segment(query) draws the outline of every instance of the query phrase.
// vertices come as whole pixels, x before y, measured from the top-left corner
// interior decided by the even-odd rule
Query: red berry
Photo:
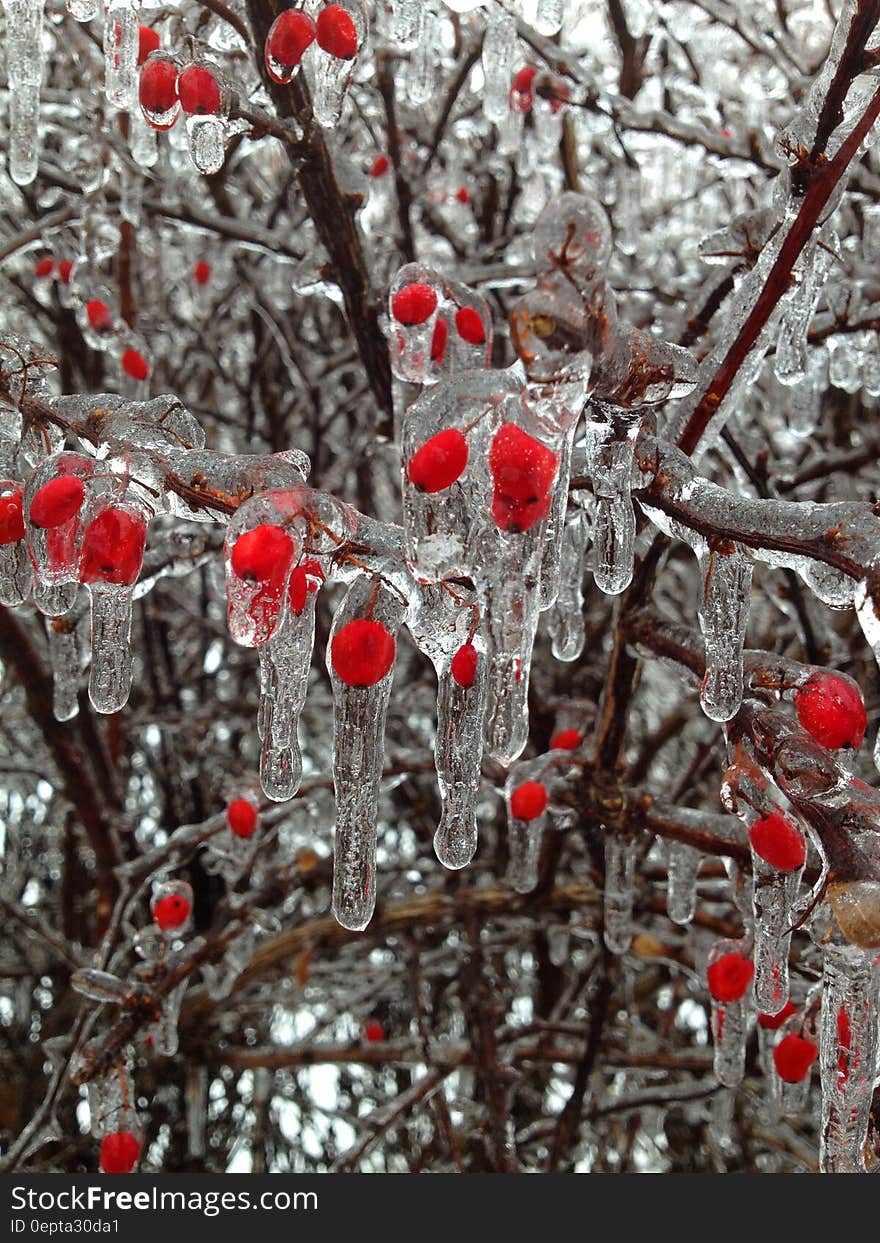
[[[49,529],[61,526],[78,513],[85,495],[85,488],[81,479],[75,476],[58,476],[45,484],[37,491],[32,500],[29,511],[29,519],[32,524],[43,529]]]
[[[142,68],[139,80],[139,102],[145,112],[153,114],[166,114],[173,109],[178,99],[178,70],[174,62],[168,59],[149,60]]]
[[[140,66],[145,62],[151,53],[157,50],[160,46],[160,36],[155,30],[149,27],[139,26],[139,36],[137,64]]]
[[[512,110],[528,113],[533,105],[532,85],[538,70],[533,66],[524,66],[513,77],[510,93],[510,105]]]
[[[221,94],[219,84],[211,71],[202,66],[191,64],[180,73],[177,83],[177,89],[182,109],[187,115],[210,115],[219,111],[221,103]]]
[[[741,999],[744,995],[754,975],[754,968],[752,960],[734,952],[724,954],[710,965],[707,972],[707,981],[710,993],[715,1000],[724,1003],[731,1003]]]
[[[94,331],[100,332],[112,329],[112,315],[110,309],[106,303],[98,299],[93,299],[86,302],[86,313],[89,324]]]
[[[466,204],[470,202],[470,195],[466,187],[460,186],[456,192],[455,197],[459,203]]]
[[[795,1033],[789,1033],[773,1048],[773,1060],[777,1073],[782,1080],[788,1083],[799,1083],[809,1075],[810,1070],[818,1055],[818,1047],[813,1041],[803,1038]]]
[[[279,80],[273,72],[272,62],[283,69],[291,70],[298,66],[304,53],[316,38],[316,26],[312,17],[302,10],[289,9],[281,13],[272,25],[267,38],[265,48],[266,63],[271,77],[275,80]],[[288,75],[283,81],[290,80]]]
[[[54,262],[51,258],[47,257],[38,261],[35,266],[34,271],[35,277],[40,278],[46,278],[50,276],[54,269]]]
[[[548,798],[545,786],[541,783],[533,781],[527,781],[514,789],[510,798],[510,806],[511,814],[517,819],[528,821],[536,819],[542,815],[547,806]]]
[[[451,663],[451,674],[457,684],[466,688],[472,686],[475,680],[478,663],[478,654],[474,645],[469,643],[460,647],[453,657]]]
[[[486,333],[482,318],[472,307],[463,307],[457,311],[455,318],[455,325],[458,335],[469,344],[478,345],[483,344],[486,339]]]
[[[73,261],[69,260],[61,260],[58,265],[58,274],[60,282],[65,285],[69,285],[70,283],[73,267]]]
[[[830,749],[837,749],[847,746],[860,748],[867,726],[867,719],[863,700],[859,690],[843,679],[833,674],[816,673],[796,692],[795,703],[798,719],[802,727],[821,745]]]
[[[149,375],[149,366],[141,353],[133,348],[124,350],[121,360],[122,368],[129,376],[138,381],[145,381]]]
[[[399,323],[405,326],[415,326],[426,322],[433,314],[437,306],[437,295],[431,287],[423,283],[415,282],[402,287],[392,298],[391,309],[393,318]]]
[[[24,537],[25,531],[23,516],[22,491],[19,489],[0,497],[0,545],[7,545],[17,542]]]
[[[200,285],[206,285],[210,281],[212,273],[211,265],[205,261],[199,261],[194,265],[193,272],[193,276],[196,283]]]
[[[251,838],[257,825],[258,815],[257,810],[250,801],[243,799],[238,799],[230,802],[227,808],[227,819],[229,827],[236,836],[242,838]]]
[[[423,492],[434,493],[445,490],[458,480],[465,468],[468,460],[468,445],[465,437],[458,429],[446,429],[428,440],[412,457],[407,468],[408,479]]]
[[[162,931],[166,931],[176,929],[184,925],[189,917],[191,908],[190,902],[180,894],[167,894],[158,900],[153,907],[152,912],[155,922]]]
[[[358,37],[356,25],[350,14],[341,5],[329,5],[318,14],[316,26],[316,36],[319,46],[331,56],[344,60],[351,59],[356,55],[358,48]]]
[[[387,155],[382,154],[376,157],[371,167],[369,175],[375,178],[383,176],[388,170],[390,166],[390,162]]]
[[[448,323],[445,318],[441,317],[435,321],[430,348],[430,360],[438,365],[442,365],[445,357],[448,339]]]
[[[234,572],[241,579],[252,584],[269,581],[277,572],[285,572],[293,554],[293,545],[289,535],[278,527],[268,524],[262,524],[238,537],[231,551],[231,565]]]
[[[364,1036],[367,1041],[371,1043],[379,1043],[384,1041],[385,1035],[383,1026],[378,1020],[370,1020],[365,1024],[364,1031]]]
[[[102,582],[130,585],[136,581],[142,563],[146,539],[146,524],[142,518],[120,508],[108,507],[89,523],[83,539],[80,567],[80,581],[84,583]]]
[[[301,615],[305,606],[308,593],[316,593],[325,577],[320,565],[314,558],[307,558],[292,570],[288,586],[288,599],[292,612],[297,616]]]
[[[331,643],[331,661],[333,669],[342,682],[350,686],[365,687],[375,685],[384,678],[394,663],[396,648],[395,639],[380,622],[363,619],[355,619],[344,626],[337,632]]]
[[[499,529],[513,533],[521,533],[527,531],[549,514],[552,499],[549,494],[533,501],[515,501],[502,494],[495,493],[493,497],[491,511],[493,520]]]
[[[804,864],[806,857],[806,846],[804,838],[798,827],[779,811],[774,811],[760,817],[749,830],[749,838],[752,848],[758,856],[773,867],[783,872],[794,871]]]
[[[573,728],[569,728],[559,732],[552,737],[550,744],[550,748],[555,750],[557,749],[573,751],[577,749],[581,744],[583,737],[579,730]]]
[[[489,465],[496,491],[508,500],[532,503],[546,497],[553,483],[558,461],[558,455],[513,423],[506,423],[498,430],[493,439],[489,454]]]
[[[126,1174],[131,1173],[138,1160],[141,1150],[141,1144],[134,1135],[129,1132],[117,1132],[105,1135],[102,1141],[100,1153],[100,1165],[103,1172],[109,1174]]]
[[[767,1030],[778,1030],[787,1019],[796,1012],[797,1008],[790,999],[776,1015],[758,1014],[758,1024],[763,1028]]]

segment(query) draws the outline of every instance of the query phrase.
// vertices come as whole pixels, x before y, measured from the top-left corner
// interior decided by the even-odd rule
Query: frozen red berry
[[[468,643],[461,646],[452,658],[451,665],[451,674],[456,683],[465,689],[472,686],[476,678],[478,663],[478,653],[473,644]]]
[[[498,493],[510,500],[530,503],[545,498],[553,484],[558,460],[556,453],[513,423],[506,423],[495,433],[489,453],[489,465],[495,487]]]
[[[182,110],[188,115],[209,115],[219,112],[221,104],[221,93],[219,84],[211,71],[203,66],[191,64],[181,72],[177,81],[177,90]]]
[[[434,326],[430,349],[430,360],[439,366],[443,364],[446,352],[448,340],[448,323],[445,317],[438,317]]]
[[[779,1012],[774,1015],[759,1013],[758,1018],[758,1024],[763,1028],[767,1030],[778,1030],[787,1019],[796,1012],[797,1008],[789,998],[786,1004]]]
[[[100,1157],[100,1167],[105,1174],[127,1174],[132,1172],[140,1156],[141,1144],[131,1132],[124,1131],[110,1133],[104,1136],[101,1144]]]
[[[90,327],[98,333],[112,329],[112,316],[109,306],[100,299],[91,299],[86,304],[86,314]]]
[[[129,347],[122,353],[121,364],[126,374],[138,381],[145,381],[149,375],[149,366],[146,360],[138,350]]]
[[[236,799],[229,803],[227,809],[227,820],[229,827],[235,836],[245,839],[252,836],[257,826],[258,814],[257,810],[249,800],[243,799]]]
[[[369,1020],[364,1027],[364,1036],[367,1042],[374,1043],[382,1043],[385,1039],[385,1034],[383,1025],[377,1020]]]
[[[532,91],[534,79],[537,73],[536,66],[524,66],[513,77],[510,92],[510,103],[511,109],[525,114],[529,112],[533,105],[533,95]]]
[[[437,295],[429,285],[417,281],[404,286],[393,295],[391,302],[391,312],[394,319],[403,326],[415,326],[424,323],[430,319],[437,307]]]
[[[82,480],[75,476],[58,476],[42,486],[35,494],[30,504],[29,519],[32,524],[43,529],[49,529],[61,526],[78,513],[85,495],[85,488]]]
[[[741,1000],[754,976],[754,968],[752,960],[734,952],[730,952],[722,955],[709,966],[707,973],[707,981],[710,993],[715,1000],[724,1003],[730,1003]]]
[[[22,491],[18,489],[8,493],[0,498],[0,545],[7,545],[17,542],[24,537],[25,531],[23,516]]]
[[[265,47],[266,64],[270,75],[275,80],[284,83],[290,80],[293,70],[298,67],[307,48],[314,42],[316,35],[316,24],[312,17],[302,9],[290,9],[281,13],[270,28]]]
[[[279,572],[285,572],[293,554],[293,545],[289,535],[278,527],[270,524],[262,524],[238,537],[231,551],[231,565],[234,572],[239,578],[252,584],[266,582]]]
[[[493,521],[502,530],[512,533],[522,533],[528,531],[549,514],[552,498],[549,494],[531,501],[517,501],[496,492],[493,496],[491,510]]]
[[[325,577],[321,565],[314,559],[306,557],[291,573],[288,586],[288,599],[292,611],[296,616],[300,616],[304,610],[308,594],[317,592]]]
[[[139,25],[138,52],[137,64],[142,66],[151,53],[159,49],[160,45],[160,37],[157,31],[149,27]]]
[[[89,523],[84,534],[80,563],[80,581],[84,583],[104,582],[120,585],[131,585],[136,581],[142,563],[146,539],[146,523],[142,518],[124,509],[111,506],[105,509]]]
[[[388,156],[384,154],[381,154],[375,158],[368,174],[375,179],[384,175],[389,171],[390,163]]]
[[[461,186],[457,190],[455,196],[457,201],[462,204],[468,204],[470,201],[470,196],[469,192],[465,186]]]
[[[758,856],[773,867],[783,872],[793,871],[803,866],[806,858],[806,844],[802,833],[794,823],[779,811],[774,811],[761,816],[749,829],[749,840],[753,849]]]
[[[330,4],[318,14],[316,25],[316,38],[319,46],[330,55],[336,58],[346,60],[354,58],[358,49],[358,37],[356,25],[350,13],[340,5]]]
[[[37,262],[34,269],[35,277],[42,279],[48,278],[54,272],[54,263],[53,259],[49,257],[45,257]]]
[[[58,274],[60,282],[65,285],[69,285],[74,265],[72,260],[67,259],[59,262],[58,267]]]
[[[355,619],[344,626],[336,633],[331,643],[331,665],[338,678],[347,685],[357,687],[369,687],[381,681],[393,666],[396,650],[395,639],[380,622],[363,619]]]
[[[193,271],[193,277],[196,283],[203,286],[209,284],[212,273],[211,265],[207,262],[202,260],[197,262],[194,266]]]
[[[141,71],[139,79],[138,96],[141,107],[147,113],[159,116],[170,113],[178,101],[178,70],[176,64],[170,59],[160,58],[146,62]]]
[[[534,781],[528,781],[516,787],[513,791],[510,798],[510,809],[513,816],[517,819],[528,821],[536,819],[542,815],[547,806],[548,796],[546,788],[542,783]]]
[[[569,728],[558,732],[552,738],[550,744],[550,749],[572,751],[577,749],[581,744],[583,737],[579,730],[573,728]]]
[[[408,477],[414,486],[427,493],[434,493],[445,490],[458,480],[467,465],[468,457],[468,445],[465,436],[457,429],[452,428],[442,431],[427,441],[411,458],[407,468]]]
[[[861,746],[867,726],[867,719],[863,700],[860,691],[842,678],[832,674],[816,673],[796,692],[795,703],[798,719],[802,727],[821,745],[830,749]]]
[[[809,1075],[812,1066],[818,1056],[818,1048],[814,1041],[802,1037],[793,1032],[786,1035],[773,1049],[773,1060],[777,1073],[782,1080],[788,1083],[800,1083]]]
[[[463,307],[458,310],[455,316],[455,328],[460,338],[471,345],[482,345],[486,339],[486,330],[482,319],[476,310],[471,307]]]
[[[183,895],[172,893],[161,897],[155,904],[152,909],[153,918],[158,927],[163,931],[174,930],[183,926],[189,918],[191,907],[190,903]]]

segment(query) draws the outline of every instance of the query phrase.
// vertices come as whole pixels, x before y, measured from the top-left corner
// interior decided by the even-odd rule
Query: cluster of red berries
[[[391,315],[394,321],[402,327],[417,327],[427,323],[437,311],[438,298],[434,289],[422,282],[411,282],[395,292],[391,300]],[[487,338],[487,328],[476,308],[466,306],[458,308],[451,321],[459,338],[467,344],[477,346],[484,345]],[[430,349],[431,360],[439,366],[445,358],[449,334],[449,323],[445,315],[437,318],[434,324]]]
[[[142,67],[139,79],[138,96],[145,119],[155,129],[164,131],[173,127],[181,109],[187,116],[208,116],[220,112],[222,103],[222,90],[216,74],[205,64],[191,63],[181,68],[175,59],[158,51],[159,41],[155,32],[141,27],[141,49],[146,49],[146,55],[138,62]]]
[[[92,331],[101,336],[112,333],[114,329],[114,322],[111,308],[101,299],[96,298],[86,301],[85,308],[87,321]],[[141,352],[133,347],[127,347],[123,352],[120,360],[123,371],[132,378],[138,381],[144,381],[149,377],[150,371],[149,364]]]
[[[68,259],[61,260],[56,262],[53,258],[47,256],[37,261],[34,268],[35,277],[42,280],[47,280],[57,274],[58,281],[65,286],[70,284],[73,268],[73,261]]]
[[[121,585],[133,585],[141,568],[146,540],[146,523],[140,515],[120,506],[108,505],[92,518],[85,529],[79,554],[79,578],[82,583],[111,583]],[[48,533],[48,552],[51,561],[60,565],[68,558],[70,526],[78,517],[85,498],[85,484],[77,475],[60,474],[40,487],[32,498],[28,518],[33,526]],[[15,515],[21,515],[21,493],[12,493],[2,499],[1,542],[10,543],[24,537],[24,523]]]
[[[331,57],[343,61],[352,61],[357,54],[360,41],[357,24],[351,12],[340,4],[331,4],[324,7],[314,19],[302,9],[289,9],[280,14],[270,28],[265,45],[265,62],[268,74],[277,83],[286,85],[298,68],[307,49],[314,43]]]

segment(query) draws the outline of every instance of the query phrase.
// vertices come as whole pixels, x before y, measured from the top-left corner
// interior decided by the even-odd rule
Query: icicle
[[[394,637],[404,617],[408,603],[379,579],[362,575],[355,579],[335,614],[326,656],[334,697],[334,728],[333,771],[336,807],[332,909],[338,923],[351,930],[364,930],[372,916],[376,895],[376,855],[378,802],[383,763],[384,728],[393,677]],[[337,671],[341,664],[337,641],[341,631],[355,621],[377,622],[391,638],[391,664],[378,680],[367,685],[344,681]],[[373,677],[385,661],[364,671],[364,676]],[[360,669],[347,676],[358,677]]]
[[[195,166],[203,175],[214,175],[222,169],[225,158],[225,148],[227,128],[227,119],[217,115],[203,116],[189,115],[186,120],[186,125],[190,155]]]
[[[502,125],[509,115],[509,94],[511,81],[515,67],[518,45],[516,22],[512,15],[503,14],[491,17],[485,28],[482,51],[482,65],[484,77],[483,111],[488,120],[498,125]]]
[[[734,546],[722,549],[716,548],[699,560],[704,579],[699,611],[699,620],[705,643],[706,671],[701,690],[701,705],[706,715],[714,721],[728,721],[737,714],[741,703],[743,686],[742,655],[748,619],[753,562],[741,551]]]
[[[260,709],[262,747],[260,765],[261,785],[267,796],[276,801],[284,801],[292,797],[299,789],[302,773],[302,762],[298,736],[298,722],[306,697],[314,640],[315,618],[315,595],[308,590],[300,616],[288,615],[269,641],[260,648],[261,671],[265,679],[265,687],[261,694]]]
[[[509,775],[505,787],[505,799],[507,808],[508,882],[517,892],[526,893],[534,889],[538,882],[538,869],[544,831],[549,819],[548,804],[550,793],[549,781],[554,774],[545,756],[516,765]]]
[[[821,349],[812,349],[808,355],[808,364],[806,372],[791,388],[790,404],[788,406],[788,428],[792,435],[804,439],[810,437],[814,432],[821,416],[823,395],[827,387],[827,369],[828,365],[827,352]]]
[[[865,1142],[877,1069],[878,969],[872,960],[874,955],[850,945],[828,943],[823,946],[823,981],[820,1042],[820,1066],[822,1089],[822,1114],[820,1136],[820,1168],[827,1173],[852,1173],[864,1171],[862,1151]]]
[[[4,0],[6,20],[6,41],[9,96],[9,128],[8,167],[12,181],[21,186],[30,184],[37,175],[40,147],[40,94],[44,56],[42,45],[43,0]]]
[[[714,1043],[714,1070],[719,1082],[728,1087],[736,1087],[742,1080],[745,1070],[745,1059],[751,996],[751,989],[747,987],[733,1000],[718,1000],[710,989],[712,1030]],[[710,951],[709,962],[710,970],[713,965],[726,956],[734,956],[744,962],[749,961],[751,954],[750,948],[745,942],[723,940],[715,943]]]
[[[635,841],[617,832],[605,830],[604,841],[605,872],[603,890],[603,936],[606,947],[614,954],[624,954],[632,942],[632,922],[634,897]]]
[[[389,37],[401,50],[408,50],[416,47],[420,28],[420,17],[423,11],[422,0],[394,0]]]
[[[407,100],[413,107],[421,107],[434,97],[437,59],[437,18],[425,8],[420,8],[418,16],[418,26],[415,46],[409,58],[405,80],[405,92]]]
[[[78,696],[78,685],[80,665],[75,621],[68,617],[57,617],[49,621],[47,628],[50,661],[53,677],[53,714],[58,722],[73,719],[79,711]]]
[[[204,1157],[206,1152],[206,1130],[208,1106],[208,1076],[206,1067],[188,1064],[186,1081],[186,1118],[188,1149],[189,1155],[196,1157]]]
[[[346,46],[342,55],[335,55],[323,50],[317,42],[311,45],[303,61],[305,68],[313,70],[312,103],[314,116],[320,126],[327,128],[334,128],[341,117],[346,93],[358,58],[363,53],[368,35],[368,23],[366,10],[361,0],[343,0],[340,7],[344,8],[353,25],[353,34],[351,50]]]
[[[540,573],[540,587],[539,608],[542,613],[552,608],[559,594],[562,574],[562,561],[566,516],[568,508],[572,452],[577,423],[574,419],[559,440],[559,464],[545,531],[545,544]]]
[[[536,12],[533,24],[536,31],[545,36],[551,36],[557,34],[562,27],[563,19],[564,0],[538,0]]]
[[[690,923],[695,912],[697,876],[703,859],[703,853],[684,843],[669,841],[667,848],[667,909],[669,917],[675,924],[686,925]]]
[[[549,624],[553,654],[556,659],[568,662],[576,660],[582,652],[585,641],[585,631],[582,588],[584,573],[585,546],[587,541],[587,519],[584,511],[577,508],[566,526],[563,536],[560,564],[560,586],[556,601],[550,613]]]
[[[22,538],[14,543],[0,544],[0,603],[9,606],[19,605],[26,599],[31,590],[33,571],[25,542]]]
[[[789,995],[789,970],[788,961],[794,908],[800,884],[803,868],[787,872],[782,872],[766,863],[752,850],[753,871],[755,998],[759,1011],[775,1015],[785,1006]]]
[[[631,479],[635,444],[629,435],[616,432],[612,423],[589,420],[587,424],[588,460],[596,498],[596,509],[593,533],[593,571],[596,584],[605,594],[616,595],[624,591],[632,579],[636,527],[635,514],[631,497]]]
[[[100,5],[99,0],[67,0],[66,8],[68,12],[73,19],[79,22],[87,22],[93,19],[97,15]]]
[[[137,64],[139,44],[139,28],[136,10],[131,0],[109,0],[105,10],[104,33],[105,81],[105,94],[109,103],[118,109],[127,110],[134,103],[137,80]]]
[[[802,261],[800,283],[785,303],[774,360],[774,369],[777,379],[784,384],[798,384],[806,372],[808,364],[807,338],[809,327],[819,301],[833,260],[836,238],[830,238],[825,246],[815,242],[805,251]]]
[[[119,711],[127,703],[131,688],[132,666],[130,639],[132,616],[132,587],[93,583],[89,588],[91,604],[91,663],[89,683],[89,697],[96,710],[104,715]]]
[[[831,385],[851,394],[857,392],[862,386],[861,367],[862,357],[855,341],[849,337],[842,335],[830,340],[828,344],[829,352],[829,381]]]

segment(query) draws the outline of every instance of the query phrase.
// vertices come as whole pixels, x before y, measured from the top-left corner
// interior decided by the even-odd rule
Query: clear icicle
[[[89,683],[89,697],[96,710],[104,715],[119,711],[127,702],[131,688],[132,670],[130,639],[132,616],[132,587],[103,584],[89,585],[91,604],[91,663]]]
[[[93,19],[98,13],[100,6],[99,0],[67,0],[67,11],[73,19],[79,22],[87,22]]]
[[[675,924],[686,925],[690,923],[695,912],[697,879],[703,856],[701,852],[684,843],[670,841],[667,848],[668,865],[667,870],[667,909],[669,917]]]
[[[459,686],[448,667],[438,672],[437,729],[435,744],[435,760],[442,807],[441,818],[434,837],[434,847],[437,857],[446,868],[459,869],[470,863],[476,851],[477,843],[476,800],[480,784],[482,753],[482,727],[486,696],[486,659],[484,647],[477,638],[478,661],[475,680],[470,687]]]
[[[267,796],[276,801],[284,801],[292,797],[299,789],[302,773],[302,762],[298,736],[298,722],[306,697],[314,640],[315,618],[315,596],[309,591],[301,616],[288,615],[269,641],[259,649],[261,666],[260,735],[263,740],[260,764],[261,785]]]
[[[418,30],[416,44],[409,58],[406,72],[405,87],[406,98],[413,107],[421,107],[434,97],[437,59],[437,18],[423,7],[418,14]]]
[[[720,1083],[727,1087],[737,1087],[745,1074],[745,1059],[751,1001],[751,988],[738,1001],[720,1002],[710,995],[711,1005],[711,1022],[714,1045],[714,1072]],[[742,957],[750,957],[750,948],[742,941],[718,941],[713,946],[709,957],[710,964],[727,953],[734,953]]]
[[[31,563],[24,540],[20,540],[13,543],[0,545],[0,603],[10,606],[20,605],[30,593],[33,575]]]
[[[850,945],[828,943],[823,948],[823,981],[820,1042],[820,1067],[822,1090],[822,1111],[820,1135],[820,1169],[827,1173],[856,1173],[864,1170],[862,1151],[866,1137],[877,1067],[878,971],[871,954]]]
[[[545,530],[545,545],[541,564],[539,608],[543,612],[551,608],[557,599],[560,590],[562,575],[562,560],[571,466],[572,449],[577,425],[574,421],[561,439],[558,471]]]
[[[154,167],[158,159],[158,148],[157,131],[145,121],[142,110],[138,108],[132,108],[129,114],[129,146],[132,158],[137,165],[142,168]]]
[[[632,942],[635,862],[635,840],[606,829],[604,843],[605,873],[603,891],[603,936],[606,947],[614,954],[624,954]]]
[[[225,118],[216,115],[204,116],[187,116],[186,123],[190,155],[195,166],[203,175],[213,175],[220,171],[224,165],[227,124]]]
[[[776,377],[782,384],[797,384],[806,372],[808,364],[808,352],[807,339],[809,327],[823,290],[833,259],[833,251],[815,241],[803,255],[800,283],[786,302],[780,326],[775,356],[773,361]]]
[[[208,1082],[207,1067],[190,1064],[187,1071],[186,1088],[186,1123],[189,1155],[196,1157],[204,1157],[206,1150],[206,1132],[208,1101]]]
[[[482,65],[484,76],[483,108],[486,118],[498,125],[502,124],[509,114],[509,92],[517,54],[517,31],[515,19],[511,15],[503,14],[492,17],[486,25],[482,50]]]
[[[130,0],[109,0],[105,12],[104,32],[105,94],[109,103],[118,109],[127,109],[134,103],[137,78],[137,63],[139,43],[139,27],[136,9]]]
[[[70,720],[78,714],[79,651],[75,623],[71,617],[60,617],[49,620],[47,628],[50,661],[53,677],[53,714],[58,721]]]
[[[714,551],[700,559],[704,582],[699,611],[699,619],[705,642],[706,672],[701,690],[701,704],[706,716],[715,721],[729,721],[738,711],[741,703],[743,686],[742,655],[748,621],[750,592],[753,564],[740,550],[728,552]]]
[[[417,43],[420,26],[419,20],[423,11],[422,0],[394,0],[390,29],[390,40],[403,50],[414,48]]]
[[[533,24],[536,31],[545,36],[551,36],[556,34],[560,31],[563,21],[564,0],[538,0],[536,12]]]
[[[507,840],[508,844],[508,858],[507,879],[512,888],[520,893],[527,893],[533,890],[538,882],[538,869],[544,828],[547,822],[546,811],[541,817],[527,821],[511,816],[508,822]]]
[[[583,594],[582,590],[586,539],[586,516],[583,510],[577,509],[566,525],[563,535],[560,563],[560,585],[556,600],[550,612],[549,625],[553,654],[556,659],[567,662],[576,660],[582,652],[585,641],[585,628],[583,612]]]
[[[631,497],[631,478],[634,454],[634,443],[630,436],[617,433],[611,423],[590,420],[587,425],[588,461],[596,499],[596,508],[593,535],[593,571],[596,584],[605,594],[616,595],[624,591],[632,579],[636,528],[635,514]]]
[[[523,573],[523,566],[515,548],[509,549],[506,544],[495,564],[496,580],[484,591],[485,611],[489,636],[489,666],[487,707],[484,725],[484,740],[490,756],[504,766],[508,766],[521,754],[529,738],[528,691],[532,653],[538,619],[537,577]]]
[[[754,991],[757,1008],[763,1013],[775,1015],[785,1006],[789,996],[789,969],[788,962],[791,937],[792,914],[797,896],[803,868],[788,872],[781,872],[768,864],[752,850],[754,922],[754,962],[755,968]]]
[[[380,579],[361,575],[355,580],[335,614],[328,651],[328,665],[334,697],[334,728],[333,771],[336,806],[332,910],[339,924],[351,930],[364,930],[373,914],[376,894],[376,856],[378,801],[383,764],[384,730],[393,677],[393,666],[377,685],[366,687],[345,685],[334,672],[331,657],[333,639],[344,624],[368,614],[395,636],[404,617],[406,604],[395,591],[388,589]]]
[[[20,186],[30,184],[37,175],[40,146],[40,93],[44,57],[42,45],[43,0],[5,0],[7,65],[9,94],[9,129],[8,166],[11,179]]]

